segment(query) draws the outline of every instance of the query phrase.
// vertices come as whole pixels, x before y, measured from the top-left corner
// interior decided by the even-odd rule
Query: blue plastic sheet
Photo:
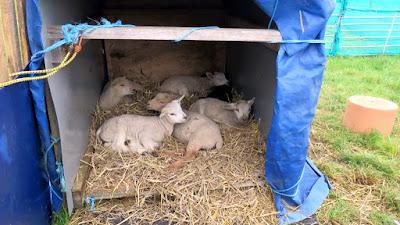
[[[43,168],[45,172],[49,177],[50,180],[48,190],[50,197],[52,208],[53,211],[58,212],[63,201],[60,197],[62,197],[60,182],[57,172],[56,162],[53,149],[51,145],[49,123],[48,123],[46,107],[45,101],[44,80],[29,81],[29,89],[32,96],[36,121],[38,125],[38,131],[40,139],[42,157],[45,158],[44,155],[47,150],[47,161],[43,163]],[[42,22],[37,0],[26,0],[26,17],[27,33],[29,41],[30,50],[32,55],[39,51],[43,50],[43,45],[41,36]],[[30,62],[28,66],[29,70],[35,70],[39,69],[44,59],[44,54],[42,57],[36,58]]]
[[[24,82],[6,87],[0,89],[0,100],[1,104],[0,117],[0,178],[1,182],[0,189],[0,224],[23,224],[38,225],[49,224],[51,211],[49,193],[46,189],[47,187],[47,179],[41,167],[41,156],[39,139],[32,102],[28,87],[28,83]]]
[[[273,119],[267,142],[267,147],[265,163],[265,177],[275,192],[275,203],[277,210],[281,212],[278,215],[280,224],[288,224],[303,220],[315,212],[329,193],[330,185],[326,178],[312,163],[307,157],[311,121],[314,117],[316,107],[322,82],[322,77],[326,62],[324,44],[300,43],[296,44],[281,44],[276,61],[277,75],[277,89],[275,95]],[[277,5],[275,13],[273,18],[282,34],[283,40],[323,40],[327,21],[335,7],[335,0],[326,1],[314,0],[304,1],[280,0]],[[275,0],[254,0],[264,12],[271,16],[274,10]],[[295,212],[291,212],[285,205],[292,206],[302,206]],[[301,24],[300,14],[303,22],[303,28]]]

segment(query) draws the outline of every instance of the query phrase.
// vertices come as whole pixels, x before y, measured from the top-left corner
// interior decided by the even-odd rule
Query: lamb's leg
[[[146,149],[136,140],[134,139],[130,139],[128,145],[130,150],[139,153],[137,154],[142,154],[146,153]]]
[[[126,137],[124,132],[120,130],[116,133],[114,140],[112,142],[111,146],[114,150],[118,151],[122,151],[124,153],[129,153],[130,151],[130,149],[125,144],[125,139]]]
[[[144,154],[151,153],[153,152],[155,148],[157,148],[160,144],[152,139],[151,137],[144,135],[139,135],[139,139],[140,143],[144,148],[144,151],[141,153],[139,154]]]
[[[178,155],[181,154],[185,153],[185,149],[184,148],[180,148],[176,150],[160,150],[159,153],[164,155],[171,156],[173,157]]]
[[[188,145],[186,149],[186,154],[181,159],[174,163],[169,166],[166,170],[168,171],[175,170],[180,168],[189,161],[190,161],[195,158],[197,153],[200,149],[193,144],[189,141]]]

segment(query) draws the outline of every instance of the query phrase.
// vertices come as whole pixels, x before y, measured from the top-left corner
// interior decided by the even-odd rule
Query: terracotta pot
[[[380,132],[386,136],[390,136],[393,128],[398,108],[397,104],[387,100],[380,98],[368,96],[355,95],[357,96],[351,96],[348,100],[344,117],[343,121],[343,125],[354,131],[368,133],[374,129]]]

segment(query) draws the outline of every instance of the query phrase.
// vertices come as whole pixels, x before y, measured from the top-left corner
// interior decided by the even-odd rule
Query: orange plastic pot
[[[351,130],[358,132],[369,133],[374,129],[380,132],[386,136],[390,136],[391,135],[395,120],[398,110],[398,106],[394,103],[385,99],[375,97],[358,95],[356,96],[351,96],[348,100],[343,121],[343,125],[347,127]]]

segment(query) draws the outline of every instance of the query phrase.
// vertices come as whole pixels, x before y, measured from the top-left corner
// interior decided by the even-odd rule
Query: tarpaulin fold
[[[265,159],[265,177],[275,192],[275,206],[280,213],[278,215],[280,224],[287,224],[300,221],[315,213],[329,193],[330,185],[326,178],[313,164],[307,157],[309,142],[310,126],[314,116],[321,86],[323,73],[326,63],[325,44],[307,43],[288,44],[282,43],[276,59],[277,85],[274,102],[274,111],[271,126],[267,140],[267,147]],[[323,40],[327,21],[335,7],[335,1],[308,0],[308,1],[279,0],[273,18],[284,40]],[[267,15],[272,16],[276,0],[254,0]],[[288,206],[300,206],[296,211],[292,212]]]
[[[50,177],[46,177],[50,180],[48,189],[51,201],[52,209],[53,211],[58,212],[63,201],[63,200],[58,197],[62,197],[59,177],[57,171],[56,162],[53,148],[51,146],[51,137],[46,107],[44,80],[37,80],[33,81],[29,81],[29,89],[33,100],[34,110],[37,126],[38,124],[38,130],[43,158],[47,151],[47,161],[43,163],[43,168]],[[31,54],[32,55],[39,51],[43,50],[43,45],[41,36],[42,24],[38,1],[36,0],[26,0],[26,20],[27,32]],[[28,68],[31,71],[39,69],[44,59],[44,56],[36,58],[29,63]]]

